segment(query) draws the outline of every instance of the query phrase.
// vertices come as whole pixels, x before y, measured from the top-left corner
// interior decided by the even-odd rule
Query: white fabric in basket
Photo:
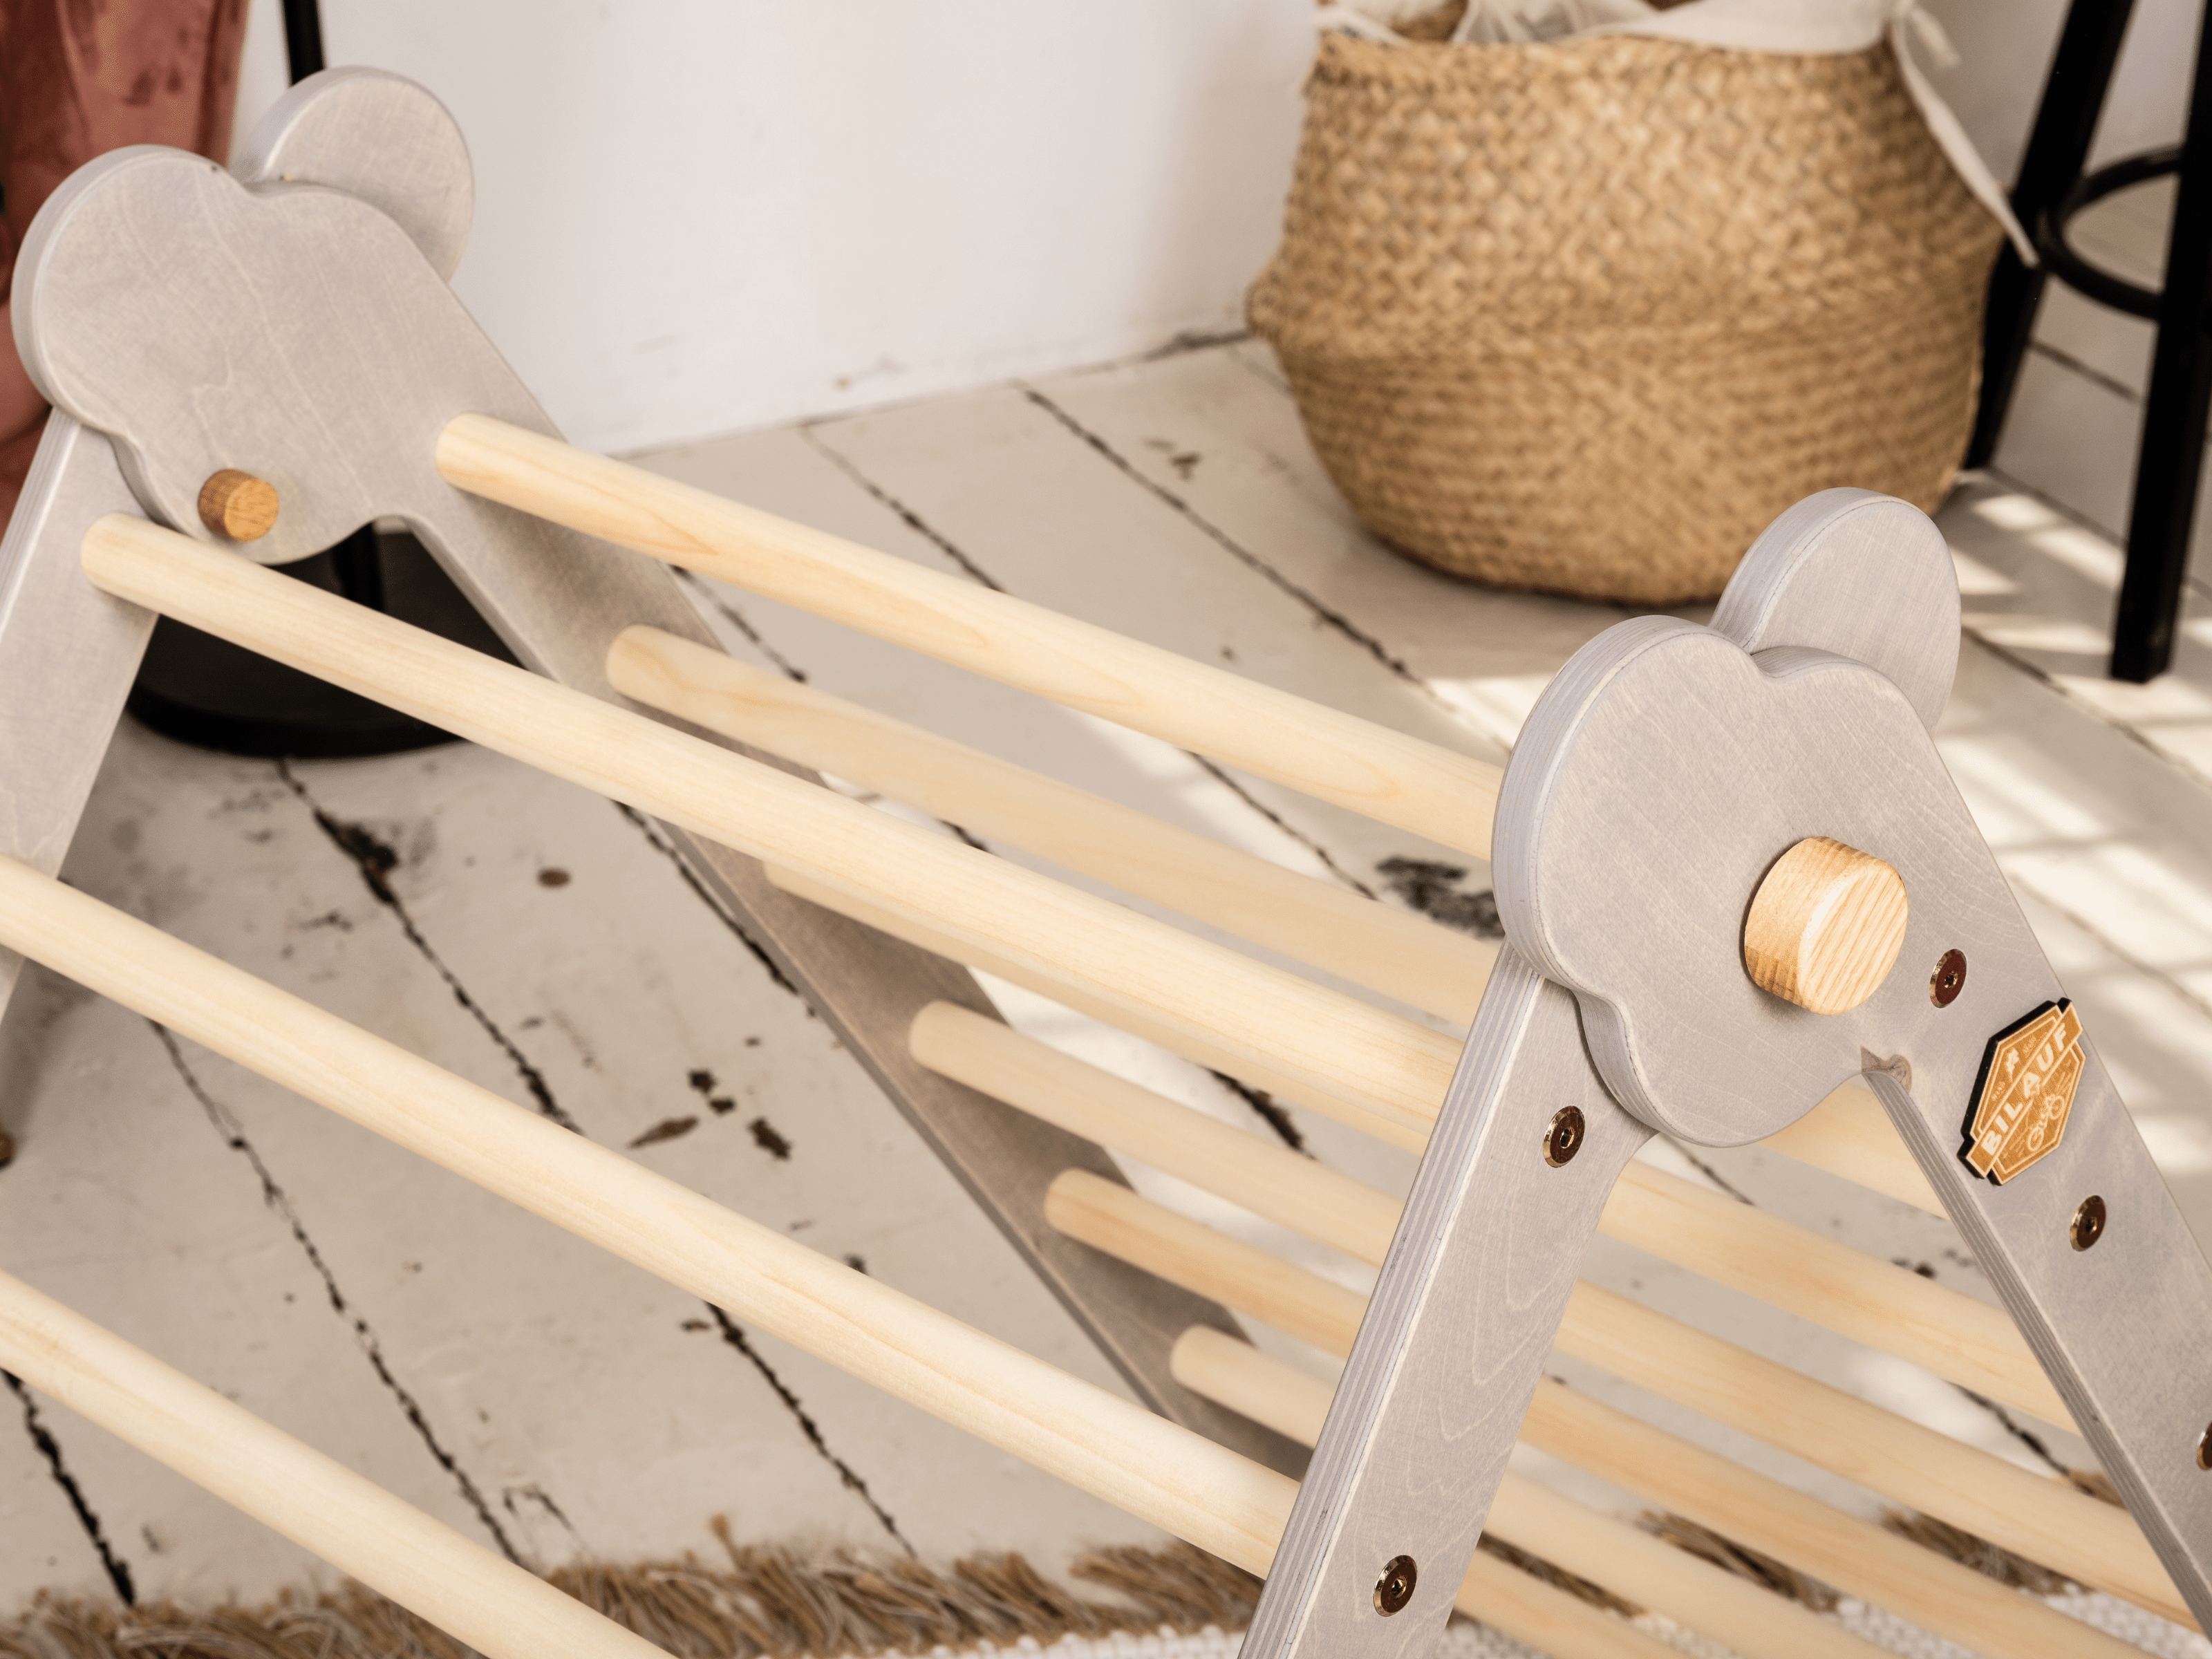
[[[1887,34],[1893,46],[1908,91],[1941,148],[1970,191],[1999,220],[2024,262],[2036,264],[2034,251],[1999,184],[1956,117],[1927,79],[1913,55],[1916,40],[1944,68],[1959,61],[1939,24],[1913,0],[1695,0],[1662,12],[1639,0],[1472,0],[1451,37],[1455,44],[1527,44],[1590,33],[1633,34],[1744,51],[1793,54],[1844,54],[1865,51]],[[1395,25],[1435,9],[1437,0],[1339,0],[1317,12],[1318,25],[1373,40],[1400,40]]]

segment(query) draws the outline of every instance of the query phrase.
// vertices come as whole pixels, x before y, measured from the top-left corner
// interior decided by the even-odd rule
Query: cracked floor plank
[[[21,1129],[22,1153],[0,1196],[0,1259],[29,1283],[467,1532],[476,1518],[428,1460],[327,1306],[324,1283],[264,1208],[259,1179],[210,1127],[142,1018],[38,973],[22,1027],[11,1024],[0,1053],[10,1121]],[[58,1404],[42,1403],[41,1413],[142,1595],[222,1595],[234,1584],[277,1583],[310,1570],[311,1558]],[[106,1583],[95,1559],[62,1548],[51,1508],[0,1502],[0,1601],[12,1602],[44,1583],[99,1592]],[[18,1530],[20,1515],[40,1516],[39,1531]]]
[[[506,1056],[540,1113],[562,1127],[580,1133],[578,1125],[554,1097],[544,1074],[458,978],[419,928],[392,881],[401,854],[365,823],[343,821],[325,810],[285,762],[274,763],[278,777],[309,811],[315,823],[337,852],[354,864],[373,899],[392,915],[407,941],[451,991],[457,1004],[471,1016],[494,1046]]]
[[[15,1606],[30,1585],[68,1583],[97,1586],[108,1582],[105,1565],[64,1489],[54,1480],[51,1466],[20,1421],[0,1413],[0,1536],[15,1541],[10,1571],[0,1576],[0,1605]]]
[[[1534,692],[1575,648],[1631,611],[1567,599],[1480,587],[1380,550],[1333,489],[1314,458],[1290,398],[1276,381],[1250,371],[1273,360],[1264,345],[1246,341],[1213,351],[1187,354],[1139,375],[1116,366],[1042,380],[1036,389],[1152,488],[1173,499],[1225,546],[1352,629],[1466,728],[1501,748],[1510,746]]]
[[[369,1321],[350,1304],[327,1258],[313,1240],[305,1218],[252,1143],[242,1124],[223,1103],[208,1091],[180,1040],[165,1027],[149,1022],[181,1083],[228,1148],[245,1159],[260,1186],[264,1206],[292,1237],[321,1284],[329,1309],[348,1328],[362,1354],[434,1462],[452,1479],[457,1490],[502,1554],[510,1561],[520,1561],[514,1546],[476,1482],[442,1441],[415,1395],[393,1370],[392,1360]]]
[[[833,1255],[884,1256],[886,1236],[943,1240],[944,1253],[911,1251],[885,1278],[1102,1377],[1104,1369],[952,1182],[927,1155],[823,1025],[762,963],[627,816],[560,782],[478,751],[451,751],[441,763],[477,775],[444,794],[436,850],[397,877],[413,915],[464,982],[498,987],[501,1020],[524,1037],[586,1132],[605,1145],[627,1145],[672,1118],[699,1116],[691,1133],[639,1148],[639,1159]],[[881,1535],[876,1515],[820,1457],[783,1401],[724,1350],[682,1340],[682,1325],[698,1308],[595,1251],[560,1241],[566,1317],[590,1327],[592,1351],[654,1353],[668,1382],[644,1391],[638,1408],[597,1419],[610,1465],[618,1450],[663,1468],[675,1453],[657,1441],[676,1422],[699,1442],[681,1489],[698,1497],[661,1522],[677,1548],[714,1509],[769,1493],[805,1524]],[[960,1435],[899,1409],[888,1415],[874,1391],[764,1335],[753,1345],[813,1419],[835,1458],[860,1475],[882,1510],[902,1517],[972,1449]],[[363,817],[376,781],[336,766],[319,772],[314,787],[342,815]],[[611,1493],[596,1508],[580,1500],[577,1476],[546,1480],[586,1540],[604,1529]],[[910,1530],[918,1548],[969,1533],[965,1515]],[[1017,1515],[1060,1502],[1041,1480],[1008,1504]],[[527,1435],[538,1446],[578,1437],[540,1418]],[[533,1412],[551,1407],[542,1382],[512,1389]],[[698,1115],[698,1073],[729,1109]],[[651,1324],[635,1328],[607,1303],[649,1307]],[[779,1157],[750,1126],[771,1117],[785,1152]],[[535,878],[547,866],[569,876],[552,889]],[[1082,1524],[1112,1526],[1102,1507]]]
[[[55,1487],[60,1492],[118,1600],[126,1605],[135,1605],[137,1596],[128,1560],[110,1537],[83,1485],[73,1473],[60,1443],[46,1422],[35,1393],[14,1374],[0,1369],[0,1381],[20,1410],[23,1434],[37,1460],[43,1463]]]
[[[688,1110],[700,1126],[634,1157],[1109,1388],[1116,1385],[1077,1330],[821,1026],[686,887],[667,859],[606,802],[482,751],[463,749],[298,770],[315,807],[337,823],[368,825],[397,854],[384,878],[444,967],[436,971],[301,799],[261,765],[195,754],[126,728],[70,866],[74,882],[535,1110],[514,1060],[453,995],[449,974],[527,1059],[580,1127],[616,1146]],[[747,1332],[758,1359],[811,1419],[827,1460],[752,1362],[684,1330],[701,1304],[216,1058],[194,1063],[301,1210],[343,1292],[526,1560],[547,1565],[593,1553],[681,1553],[720,1512],[748,1539],[806,1534],[880,1547],[884,1512],[933,1558],[1003,1543],[1002,1523],[1052,1549],[1153,1534],[902,1407],[771,1337]],[[362,1364],[295,1242],[268,1221],[258,1182],[190,1103],[162,1121],[197,1129],[154,1160],[161,1200],[137,1228],[138,1149],[88,1138],[179,1088],[165,1055],[136,1024],[149,1066],[128,1060],[128,1014],[67,991],[59,1029],[41,1031],[36,1010],[4,1030],[8,1121],[24,1129],[24,1155],[7,1175],[51,1203],[0,1203],[0,1261],[467,1532],[480,1523]],[[81,1423],[60,1436],[91,1484],[123,1492],[115,1534],[135,1540],[142,1516],[165,1547],[137,1567],[149,1592],[272,1589],[307,1571],[302,1557]],[[0,1561],[0,1601],[53,1581],[96,1591],[99,1568],[80,1543],[62,1581]],[[179,1351],[155,1340],[181,1316],[197,1340]]]
[[[576,1133],[582,1128],[556,1102],[543,1073],[467,989],[423,933],[398,890],[400,854],[365,823],[341,820],[325,809],[291,767],[279,761],[276,771],[335,848],[355,864],[374,902],[392,915],[407,942],[447,986],[487,1038],[509,1061],[540,1114]],[[364,1320],[354,1315],[290,1203],[226,1109],[204,1091],[173,1036],[155,1027],[180,1075],[233,1146],[252,1159],[270,1206],[279,1212],[324,1279],[333,1309],[352,1323],[357,1341],[435,1460],[450,1474],[503,1554],[520,1560],[509,1537],[476,1484],[438,1437],[416,1399],[392,1373],[380,1344]],[[830,1448],[818,1425],[758,1350],[722,1310],[709,1307],[726,1344],[742,1354],[789,1413],[806,1442],[837,1471],[842,1485],[856,1494],[902,1548],[913,1552],[893,1520],[870,1495],[866,1480]],[[654,823],[631,808],[617,803],[617,810],[672,867],[690,890],[722,921],[779,991],[795,995],[794,988],[738,921],[702,886]],[[664,1119],[623,1144],[631,1151],[679,1138],[698,1126],[696,1115]],[[505,1490],[523,1492],[573,1535],[575,1530],[556,1502],[534,1481]],[[760,1117],[749,1126],[755,1142],[787,1161],[790,1146]],[[574,873],[562,866],[540,866],[538,885],[554,890],[572,884]],[[522,1514],[510,1498],[505,1505],[512,1516]]]

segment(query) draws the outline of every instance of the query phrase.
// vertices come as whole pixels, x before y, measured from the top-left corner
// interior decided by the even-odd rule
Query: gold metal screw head
[[[1929,989],[1930,1000],[1939,1008],[1948,1007],[1954,1001],[1963,988],[1966,969],[1966,957],[1958,949],[1950,949],[1942,955],[1930,977]]]
[[[2078,1207],[2069,1228],[2069,1240],[2075,1251],[2086,1251],[2094,1245],[2103,1235],[2107,1221],[2106,1206],[2100,1195],[2092,1194],[2084,1200]]]
[[[1413,1557],[1402,1554],[1392,1559],[1384,1567],[1376,1583],[1374,1593],[1374,1602],[1378,1613],[1386,1617],[1402,1610],[1411,1601],[1418,1582],[1418,1567]]]
[[[1545,1142],[1546,1163],[1554,1167],[1562,1166],[1572,1160],[1579,1151],[1586,1136],[1586,1120],[1580,1109],[1570,1106],[1555,1114],[1547,1129]]]
[[[280,501],[273,484],[243,471],[227,468],[212,474],[201,487],[197,503],[200,520],[211,533],[232,541],[246,542],[258,539],[272,529],[279,515]]]

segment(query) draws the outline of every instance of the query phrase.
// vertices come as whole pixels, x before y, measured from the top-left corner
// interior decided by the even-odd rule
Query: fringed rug
[[[1071,1569],[1074,1579],[1107,1592],[1103,1596],[1070,1591],[1015,1554],[970,1557],[941,1572],[913,1560],[739,1546],[719,1516],[713,1527],[728,1561],[679,1560],[620,1566],[590,1565],[554,1569],[549,1582],[682,1659],[830,1659],[887,1653],[923,1653],[1058,1644],[1066,1638],[1146,1638],[1243,1629],[1257,1599],[1258,1581],[1191,1547],[1103,1549],[1080,1558]],[[475,1659],[473,1651],[382,1596],[351,1583],[334,1591],[287,1595],[265,1606],[190,1609],[167,1602],[136,1606],[43,1595],[0,1633],[0,1654],[9,1659]]]
[[[912,1559],[738,1545],[720,1516],[709,1524],[727,1559],[559,1567],[549,1582],[681,1659],[834,1659],[892,1653],[943,1656],[1048,1654],[1054,1659],[1235,1659],[1261,1587],[1253,1577],[1189,1547],[1103,1548],[1077,1559],[1069,1571],[1079,1590],[1049,1578],[1018,1553],[971,1556],[941,1571]],[[377,1594],[349,1583],[337,1590],[288,1594],[255,1608],[233,1604],[198,1610],[165,1601],[137,1606],[43,1594],[0,1630],[0,1659],[480,1659],[474,1651]],[[2086,1594],[2040,1568],[1915,1516],[1892,1516],[1891,1526],[2165,1659],[2212,1659],[2212,1643],[2108,1596]],[[1967,1659],[1965,1651],[1677,1517],[1649,1516],[1645,1522],[1679,1547],[1806,1603],[1879,1646],[1912,1659]],[[1694,1659],[1728,1659],[1726,1650],[1534,1560],[1499,1550],[1553,1583],[1607,1607]],[[1438,1648],[1439,1659],[1541,1659],[1528,1648],[1465,1620],[1455,1620]]]

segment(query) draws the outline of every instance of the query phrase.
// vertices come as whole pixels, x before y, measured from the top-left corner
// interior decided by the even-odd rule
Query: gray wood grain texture
[[[152,629],[153,614],[100,592],[83,580],[75,554],[85,528],[106,512],[134,510],[136,504],[106,439],[61,413],[48,421],[0,550],[0,852],[50,875],[58,872]],[[23,962],[15,952],[0,949],[0,1014],[3,1016]]]
[[[1243,1650],[1253,1659],[1292,1655],[1395,1659],[1431,1652],[1448,1620],[1597,1221],[1621,1169],[1651,1133],[1618,1107],[1588,1063],[1573,998],[1535,972],[1508,946],[1500,954],[1297,1503]],[[1385,1614],[1376,1592],[1383,1564],[1408,1556],[1420,1575],[1410,1603]],[[1555,1166],[1546,1156],[1547,1131],[1556,1113],[1571,1108],[1583,1113],[1583,1140],[1572,1159]]]

